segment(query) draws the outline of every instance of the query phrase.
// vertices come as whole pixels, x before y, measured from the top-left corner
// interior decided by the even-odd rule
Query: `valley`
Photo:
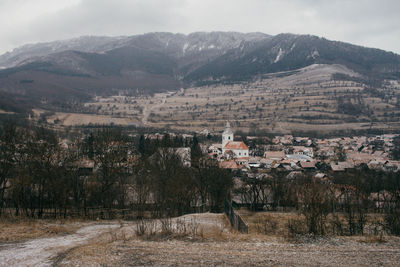
[[[331,65],[315,64],[293,72],[286,72],[264,75],[252,81],[237,83],[211,85],[181,89],[175,92],[157,93],[151,96],[147,95],[131,96],[124,95],[94,98],[93,101],[86,102],[84,106],[91,114],[81,114],[57,113],[47,118],[47,122],[66,126],[89,125],[131,125],[180,130],[202,130],[206,128],[212,131],[217,131],[222,128],[227,120],[233,122],[238,129],[246,131],[257,129],[277,133],[289,133],[295,131],[305,132],[311,130],[322,132],[328,132],[346,130],[357,130],[380,129],[388,131],[394,131],[400,129],[400,104],[399,100],[400,86],[397,81],[385,81],[385,86],[380,89],[372,89],[367,85],[358,81],[359,74],[341,65]],[[347,80],[334,78],[340,75],[352,78]]]
[[[0,72],[0,118],[16,114],[33,118],[38,121],[61,127],[117,125],[188,131],[208,129],[213,132],[221,130],[225,121],[230,120],[239,131],[260,131],[274,133],[352,131],[379,131],[392,132],[400,129],[400,56],[391,52],[344,43],[310,35],[280,34],[273,36],[261,33],[215,32],[195,32],[187,35],[160,32],[120,37],[88,37],[22,46],[0,56],[0,66],[4,67]],[[32,109],[43,110],[42,115],[36,116]]]

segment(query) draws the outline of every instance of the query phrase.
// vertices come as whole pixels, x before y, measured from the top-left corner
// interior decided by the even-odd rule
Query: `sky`
[[[114,36],[129,35],[164,31],[178,33],[189,33],[197,31],[220,31],[261,32],[273,35],[281,33],[310,34],[335,40],[387,50],[400,54],[400,0],[395,0],[0,0],[0,54],[27,43],[45,42],[88,35]]]

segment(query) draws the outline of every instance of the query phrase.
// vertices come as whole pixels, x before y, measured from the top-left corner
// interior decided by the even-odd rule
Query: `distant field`
[[[51,122],[57,118],[65,125],[104,124],[110,123],[110,117],[115,117],[115,124],[126,125],[132,122],[154,127],[168,127],[172,129],[200,130],[206,128],[212,131],[220,131],[227,120],[231,121],[235,129],[247,130],[257,128],[275,132],[288,133],[294,131],[310,131],[329,132],[333,130],[364,129],[400,130],[400,84],[396,81],[386,81],[384,87],[376,89],[371,89],[366,85],[356,81],[358,75],[350,70],[340,65],[312,65],[294,73],[285,73],[271,74],[254,81],[227,85],[214,85],[189,88],[175,92],[154,94],[154,96],[143,96],[137,97],[125,96],[97,97],[94,101],[84,104],[96,116],[90,115],[57,114],[47,119]],[[335,73],[339,73],[354,77],[354,81],[332,79]]]
[[[118,118],[110,116],[104,115],[89,114],[67,113],[62,113],[58,112],[53,115],[47,118],[48,123],[56,124],[60,124],[66,126],[90,125],[111,125],[111,124],[124,126],[133,125],[137,124],[139,122],[134,118]]]
[[[6,111],[0,109],[0,114],[16,114],[14,112]]]

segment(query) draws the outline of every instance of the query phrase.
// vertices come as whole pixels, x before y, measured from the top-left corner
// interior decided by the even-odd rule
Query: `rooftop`
[[[225,146],[224,149],[239,150],[248,150],[248,148],[246,144],[242,141],[232,141],[228,142]]]

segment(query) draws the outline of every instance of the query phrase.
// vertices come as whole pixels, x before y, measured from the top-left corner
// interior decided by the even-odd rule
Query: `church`
[[[227,122],[226,127],[223,133],[222,134],[222,154],[227,156],[229,155],[234,158],[248,158],[249,156],[249,150],[246,144],[242,141],[234,141],[233,134],[232,130],[231,130],[229,122]]]

